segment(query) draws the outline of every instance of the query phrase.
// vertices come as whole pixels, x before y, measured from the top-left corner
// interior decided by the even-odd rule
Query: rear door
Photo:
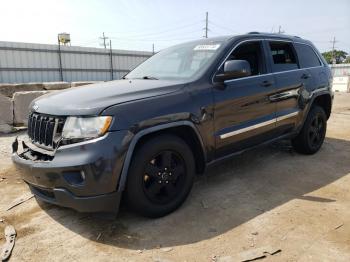
[[[269,96],[275,92],[274,80],[272,75],[267,73],[266,59],[266,55],[263,48],[263,42],[260,40],[247,40],[237,45],[226,60],[245,60],[249,62],[252,72],[252,76],[238,78],[225,81],[224,85],[214,86],[213,90],[215,102],[215,129],[216,157],[221,157],[233,152],[261,143],[273,137],[273,133],[275,126],[275,104],[269,100]]]
[[[297,55],[292,41],[282,40],[268,40],[265,42],[271,69],[274,77],[276,92],[268,98],[276,104],[276,131],[280,136],[293,130],[297,124],[300,117],[300,105],[299,101],[300,95],[305,87],[305,86],[310,85],[311,75],[306,69],[300,69],[297,59]]]
[[[308,44],[304,43],[294,43],[295,48],[297,53],[300,67],[307,70],[310,77],[312,78],[310,86],[307,86],[307,91],[310,92],[314,91],[316,89],[323,88],[328,86],[328,75],[327,68],[323,66],[323,64],[312,46]]]

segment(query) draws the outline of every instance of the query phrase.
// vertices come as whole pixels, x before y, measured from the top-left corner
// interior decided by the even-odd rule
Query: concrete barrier
[[[71,87],[71,83],[67,82],[44,82],[43,85],[45,90],[57,90],[66,89]]]
[[[2,95],[0,95],[0,124],[12,124],[13,122],[13,103],[12,99]]]
[[[0,133],[8,133],[12,132],[13,129],[11,125],[13,124],[13,101],[12,99],[2,95],[0,95]]]
[[[2,133],[6,134],[16,131],[16,129],[12,126],[8,124],[0,124],[0,134]]]
[[[0,84],[0,95],[3,95],[11,98],[12,96],[13,98],[13,94],[17,92],[30,91],[39,91],[44,90],[44,86],[43,83],[25,83],[21,84]]]
[[[102,81],[79,81],[77,82],[54,82],[32,83],[10,84],[0,84],[0,133],[6,133],[14,131],[19,126],[23,125],[27,125],[28,115],[29,111],[28,107],[33,100],[38,97],[54,90],[59,90],[86,85],[97,83]]]
[[[104,81],[80,81],[78,82],[73,82],[71,83],[71,87],[76,87],[84,85],[92,84],[102,82]]]
[[[32,101],[38,97],[48,93],[50,91],[29,91],[27,92],[16,92],[13,97],[13,103],[14,111],[13,109],[14,115],[14,125],[27,125],[29,110],[29,106]]]
[[[31,91],[55,90],[68,89],[66,88],[74,87],[91,84],[101,82],[103,81],[79,81],[77,82],[54,82],[32,83],[10,84],[0,84],[0,95],[3,95],[12,98],[14,94],[14,93],[18,92]]]

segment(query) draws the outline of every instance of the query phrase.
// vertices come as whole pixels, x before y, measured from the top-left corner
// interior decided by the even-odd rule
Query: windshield
[[[167,79],[165,80],[187,79],[191,78],[207,69],[207,68],[219,52],[218,51],[222,46],[222,41],[214,41],[208,42],[198,41],[175,46],[161,51],[148,59],[125,76],[126,79]]]

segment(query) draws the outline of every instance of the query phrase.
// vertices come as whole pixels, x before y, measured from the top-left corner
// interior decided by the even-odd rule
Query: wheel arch
[[[117,187],[118,191],[123,191],[127,180],[128,172],[133,155],[136,150],[140,146],[147,140],[152,137],[156,136],[160,134],[172,134],[177,136],[184,140],[188,144],[192,151],[194,155],[196,170],[197,173],[203,173],[205,169],[206,163],[206,157],[205,148],[201,137],[198,131],[193,123],[189,121],[178,121],[180,122],[175,122],[164,124],[159,125],[142,130],[135,134],[131,141],[126,154],[120,177],[119,182]]]
[[[327,120],[330,117],[332,105],[332,98],[330,94],[328,93],[322,93],[316,96],[315,96],[312,102],[311,107],[315,105],[317,105],[323,108],[324,109],[327,116]]]

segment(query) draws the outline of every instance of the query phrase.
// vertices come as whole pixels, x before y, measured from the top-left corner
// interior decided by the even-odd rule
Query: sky
[[[208,36],[233,35],[254,31],[267,32],[277,32],[281,25],[281,30],[290,35],[296,35],[311,40],[322,52],[332,49],[332,38],[336,39],[335,47],[350,53],[350,0],[252,0],[248,1],[234,0],[219,0],[213,1],[199,0],[105,0],[0,0],[0,41],[9,41],[53,44],[57,43],[57,34],[63,32],[71,33],[71,46],[101,47],[102,41],[101,37],[103,32],[112,42],[113,49],[124,49],[152,51],[153,43],[156,51],[175,44],[204,37],[205,13],[209,13]]]

